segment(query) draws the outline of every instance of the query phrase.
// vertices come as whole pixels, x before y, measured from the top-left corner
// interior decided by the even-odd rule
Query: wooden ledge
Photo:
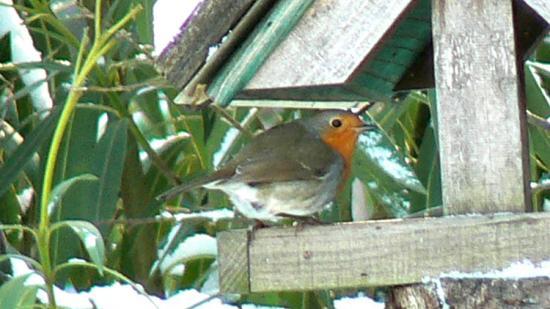
[[[223,293],[240,293],[341,288],[369,286],[398,285],[421,282],[423,278],[437,277],[442,273],[453,271],[467,272],[486,271],[507,267],[512,263],[526,259],[536,263],[550,259],[550,213],[474,215],[398,220],[387,220],[346,223],[322,226],[307,226],[299,232],[293,227],[279,227],[256,230],[253,237],[245,230],[226,231],[218,234],[218,243],[220,271],[220,286]]]

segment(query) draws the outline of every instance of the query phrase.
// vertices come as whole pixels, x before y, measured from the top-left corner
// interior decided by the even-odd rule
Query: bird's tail
[[[178,195],[185,192],[198,188],[218,180],[224,176],[224,171],[218,171],[208,176],[196,178],[186,183],[178,185],[172,188],[157,196],[156,199],[160,201],[166,201],[170,200],[174,198]]]
[[[174,198],[178,195],[185,192],[195,188],[196,186],[191,186],[188,184],[180,184],[164,192],[157,196],[156,195],[156,200],[162,201],[166,201],[170,200]]]

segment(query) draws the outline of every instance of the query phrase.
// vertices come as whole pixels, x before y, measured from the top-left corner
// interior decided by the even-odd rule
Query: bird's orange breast
[[[334,150],[339,153],[342,157],[344,161],[344,172],[343,179],[345,180],[349,176],[352,160],[353,155],[355,148],[358,136],[358,132],[352,129],[345,130],[330,130],[321,135],[322,140]]]

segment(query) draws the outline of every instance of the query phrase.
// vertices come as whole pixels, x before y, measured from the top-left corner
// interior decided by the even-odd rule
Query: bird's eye
[[[336,118],[337,119],[332,119],[330,122],[330,124],[332,127],[337,128],[342,126],[342,121],[340,119]]]

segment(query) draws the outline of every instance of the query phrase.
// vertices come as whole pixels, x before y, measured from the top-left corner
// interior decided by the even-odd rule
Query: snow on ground
[[[382,309],[386,307],[384,303],[377,302],[370,298],[365,296],[359,296],[352,298],[347,297],[335,300],[334,303],[334,307],[337,309],[353,309],[358,308],[365,309]]]
[[[145,309],[178,309],[190,307],[204,301],[197,309],[237,309],[237,306],[226,304],[219,298],[212,298],[208,295],[193,289],[183,290],[166,299],[161,299],[154,296],[148,296],[137,291],[132,287],[126,284],[114,283],[112,286],[93,287],[90,291],[72,294],[68,297],[70,293],[59,294],[58,305],[69,304],[69,308],[82,309],[90,309],[94,308],[101,309],[134,308]],[[334,301],[335,308],[340,309],[352,309],[356,308],[367,309],[383,309],[385,304],[376,302],[369,298],[364,296],[360,296],[355,298],[343,298]],[[253,304],[243,304],[240,308],[247,309],[252,309],[269,308],[274,309],[279,307],[258,306]]]

